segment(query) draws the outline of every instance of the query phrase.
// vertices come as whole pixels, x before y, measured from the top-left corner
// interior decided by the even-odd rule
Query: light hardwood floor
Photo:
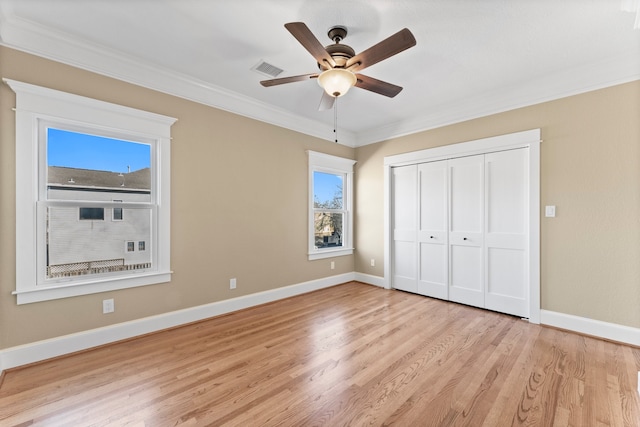
[[[368,425],[431,426],[467,425],[472,426],[640,426],[640,406],[636,382],[640,364],[640,349],[531,324],[513,317],[405,293],[357,283],[350,283],[158,333],[7,372],[0,390],[0,426],[28,425],[61,426],[174,426],[219,425],[242,426],[357,426]]]

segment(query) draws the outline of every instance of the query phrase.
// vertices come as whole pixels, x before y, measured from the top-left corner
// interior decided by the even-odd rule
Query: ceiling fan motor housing
[[[347,60],[356,55],[354,49],[347,45],[339,43],[347,36],[347,28],[343,26],[334,26],[327,33],[328,37],[336,43],[334,44],[326,46],[325,49],[334,60],[337,68],[341,68],[345,66]],[[321,70],[329,69],[325,65],[319,63],[318,65]]]
[[[339,44],[337,43],[332,45],[326,46],[325,49],[334,60],[337,68],[341,68],[345,66],[348,59],[356,55],[354,49],[349,46],[344,44]],[[318,64],[321,69],[327,69],[327,67],[322,65]]]

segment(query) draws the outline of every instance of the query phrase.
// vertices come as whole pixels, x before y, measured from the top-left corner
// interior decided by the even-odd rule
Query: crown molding
[[[180,73],[146,63],[103,46],[72,37],[67,34],[11,15],[7,8],[0,4],[0,44],[21,51],[129,83],[189,100],[236,114],[329,141],[334,141],[333,130],[323,123],[305,118],[287,111]],[[341,144],[353,147],[356,135],[347,130],[341,130]]]
[[[8,3],[0,1],[0,44],[12,48],[126,82],[189,100],[328,141],[333,141],[333,132],[324,123],[306,118],[285,110],[168,69],[160,68],[102,46],[88,42],[17,17],[12,14]],[[595,63],[549,75],[512,87],[449,102],[426,110],[416,119],[407,119],[357,133],[345,129],[341,131],[340,144],[352,147],[358,147],[465,121],[628,82],[640,79],[640,57],[635,51]]]
[[[375,143],[486,116],[555,100],[633,81],[640,80],[640,55],[635,51],[630,51],[623,55],[609,58],[600,62],[564,70],[556,74],[543,76],[516,86],[506,87],[499,90],[446,103],[426,110],[415,119],[394,123],[359,133],[355,142],[356,147]]]

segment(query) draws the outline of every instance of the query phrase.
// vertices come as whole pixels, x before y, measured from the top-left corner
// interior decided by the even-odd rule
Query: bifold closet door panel
[[[484,266],[484,155],[477,155],[449,160],[449,199],[450,203],[449,222],[449,261],[450,275],[449,300],[479,307],[485,307]]]
[[[392,168],[392,216],[393,232],[392,267],[392,286],[397,289],[417,293],[417,251],[416,247],[417,221],[417,164],[408,166],[396,167]]]
[[[418,278],[418,293],[428,296],[443,299],[448,299],[448,173],[447,161],[438,161],[418,165],[419,208],[418,225],[418,249],[419,253]]]
[[[486,213],[485,243],[486,249],[485,280],[486,284],[485,307],[492,310],[529,318],[528,251],[528,237],[529,230],[528,213],[529,209],[528,202],[528,148],[485,154],[485,167],[486,191],[485,195]]]

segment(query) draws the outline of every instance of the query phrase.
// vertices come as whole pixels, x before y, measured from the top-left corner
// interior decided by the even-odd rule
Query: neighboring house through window
[[[16,93],[16,178],[18,187],[16,205],[17,214],[16,227],[17,249],[16,292],[18,304],[61,298],[170,281],[169,213],[170,209],[169,177],[170,127],[176,119],[10,80],[5,80]],[[149,242],[152,250],[144,251],[145,242]],[[105,222],[105,213],[113,220]]]
[[[310,260],[353,254],[352,231],[353,218],[352,211],[353,165],[356,161],[312,151],[308,151],[309,163],[309,246],[308,255]]]

